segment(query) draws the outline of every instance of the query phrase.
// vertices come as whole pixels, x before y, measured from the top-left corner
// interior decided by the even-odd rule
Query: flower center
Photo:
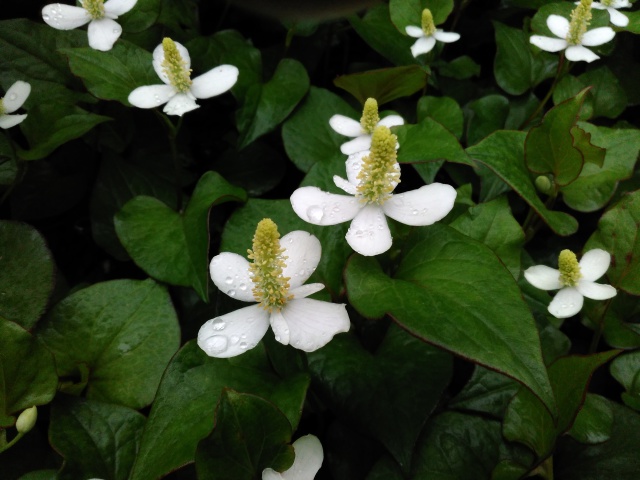
[[[436,29],[431,11],[429,9],[425,9],[422,11],[421,26],[425,36],[431,36],[435,33]]]
[[[572,11],[570,23],[566,41],[571,45],[577,45],[581,44],[582,38],[586,31],[592,17],[591,8],[592,0],[581,0],[579,5]]]
[[[0,116],[4,115],[5,113],[4,101],[4,97],[0,97]]]
[[[560,282],[565,286],[571,287],[576,286],[582,276],[580,266],[575,255],[572,251],[565,249],[560,252],[558,261],[560,274]]]
[[[611,7],[615,0],[601,0],[601,4],[607,7]]]
[[[162,68],[168,77],[170,84],[176,88],[179,92],[184,93],[189,92],[192,82],[190,78],[191,70],[187,68],[187,63],[180,54],[174,41],[169,38],[164,38],[162,43],[164,54],[164,59],[162,63]]]
[[[395,187],[400,181],[400,174],[396,151],[397,137],[385,126],[379,126],[373,131],[370,153],[362,159],[362,166],[357,178],[360,182],[357,188],[357,196],[363,203],[382,205],[390,196]]]
[[[280,236],[275,223],[270,218],[265,218],[258,223],[253,240],[253,249],[248,251],[248,258],[254,261],[250,265],[250,270],[255,286],[252,291],[254,297],[264,309],[270,312],[281,310],[287,302],[293,298],[289,293],[289,278],[283,276],[283,269],[286,265],[284,261],[288,257],[281,255],[284,251],[279,242]]]
[[[96,20],[105,17],[104,0],[81,0],[81,4],[83,8],[87,11],[91,18]]]
[[[364,104],[363,113],[360,122],[362,128],[365,133],[369,134],[373,133],[377,125],[380,120],[378,112],[378,106],[377,101],[373,98],[368,98]]]

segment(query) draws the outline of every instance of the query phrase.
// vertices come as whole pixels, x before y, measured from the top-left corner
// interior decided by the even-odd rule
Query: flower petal
[[[607,8],[610,16],[610,20],[613,25],[620,27],[626,27],[629,23],[629,18],[625,15],[623,13],[619,12],[613,8]]]
[[[548,17],[546,22],[549,29],[554,35],[562,39],[566,39],[567,35],[569,31],[569,26],[570,22],[564,17],[557,15],[553,14]]]
[[[207,321],[200,328],[197,339],[198,346],[209,356],[219,358],[227,358],[239,355],[255,347],[264,336],[269,326],[269,313],[258,305],[251,305]]]
[[[164,50],[161,42],[153,51],[153,57],[152,64],[154,69],[160,78],[164,83],[169,84],[169,79],[164,70],[162,66],[164,59]],[[182,58],[185,62],[185,68],[189,69],[191,64],[190,61],[190,56],[188,51],[183,45],[178,42],[174,42],[179,53]]]
[[[629,0],[613,0],[610,5],[610,7],[616,9],[623,8],[627,8],[631,6],[631,4]]]
[[[325,288],[324,284],[320,283],[315,283],[311,284],[302,285],[298,287],[289,289],[289,293],[291,294],[296,298],[305,298],[324,289]]]
[[[0,128],[7,129],[12,127],[22,122],[27,116],[27,114],[13,115],[6,114],[4,115],[0,115]]]
[[[169,115],[175,115],[182,116],[183,114],[196,109],[200,107],[199,106],[192,97],[192,96],[188,94],[178,93],[171,98],[167,103],[163,109],[163,111]]]
[[[362,128],[359,122],[353,119],[340,114],[336,114],[329,119],[329,123],[332,129],[338,133],[345,136],[352,137],[360,136],[363,132]]]
[[[315,435],[307,435],[297,439],[292,445],[295,452],[295,459],[293,465],[287,470],[280,475],[283,480],[314,480],[315,476],[321,467],[324,458],[322,445]]]
[[[594,53],[590,50],[580,45],[566,47],[565,54],[566,58],[571,61],[585,61],[590,63],[600,58],[599,56]]]
[[[315,225],[334,225],[348,221],[354,218],[362,207],[356,198],[352,196],[341,195],[324,192],[316,187],[303,187],[295,190],[290,199],[293,209],[298,216],[304,220]]]
[[[549,306],[548,311],[557,318],[567,318],[573,316],[579,312],[583,305],[583,295],[575,288],[571,287],[567,287],[561,289],[555,296]]]
[[[585,297],[595,300],[605,300],[616,296],[617,292],[615,288],[610,285],[600,284],[587,280],[581,279],[576,287],[577,291]]]
[[[445,43],[451,43],[456,41],[460,39],[460,34],[453,32],[445,32],[441,30],[436,30],[433,35],[436,40]]]
[[[56,3],[57,4],[46,5],[42,10],[43,21],[52,27],[61,30],[68,30],[76,28],[86,24],[92,20],[91,16],[89,14],[84,8]]]
[[[356,195],[357,191],[357,187],[348,181],[336,175],[333,176],[334,183],[337,187],[351,195]]]
[[[111,50],[114,44],[120,36],[122,32],[122,29],[118,23],[111,19],[105,17],[100,19],[90,21],[88,28],[88,39],[90,47],[96,50],[103,51],[107,51]]]
[[[197,98],[204,99],[219,95],[227,91],[233,87],[237,81],[239,72],[238,68],[232,65],[220,65],[197,77],[192,80],[191,93]]]
[[[385,126],[390,128],[390,127],[402,125],[404,124],[404,120],[401,116],[397,115],[388,115],[380,120],[377,125],[380,126]]]
[[[601,249],[593,249],[586,252],[582,257],[579,263],[582,276],[585,280],[594,281],[603,276],[609,268],[611,261],[611,255],[607,252]]]
[[[20,108],[24,103],[28,97],[31,91],[31,87],[29,83],[22,81],[15,81],[7,91],[2,101],[2,104],[4,109],[4,113],[12,113]]]
[[[295,288],[300,286],[305,283],[315,270],[321,258],[322,248],[319,240],[313,235],[305,231],[293,231],[283,236],[280,240],[280,245],[284,250],[283,255],[287,257],[285,261],[286,266],[283,270],[283,275],[290,278],[289,283],[291,288]]]
[[[610,41],[615,37],[615,33],[613,29],[609,27],[601,27],[586,31],[581,40],[581,44],[584,46],[598,46],[606,43]]]
[[[337,333],[349,331],[350,321],[344,304],[337,304],[306,298],[292,300],[282,309],[281,313],[285,320],[289,330],[289,343],[296,348],[307,352],[311,352],[326,345]]]
[[[422,54],[428,53],[432,50],[435,45],[436,41],[433,36],[427,36],[418,39],[411,47],[412,56],[416,57]]]
[[[262,475],[262,480],[281,480],[283,479],[282,474],[281,474],[270,468],[267,468],[263,470]]]
[[[289,326],[287,322],[283,316],[281,311],[274,311],[270,317],[270,324],[275,336],[275,340],[284,345],[289,345],[290,335],[290,331]],[[289,305],[290,304],[293,300],[289,301]]]
[[[592,2],[591,7],[592,9],[603,10],[607,8],[606,6],[599,2]],[[575,5],[579,5],[580,4],[579,0],[578,2],[574,2]]]
[[[371,145],[371,135],[365,134],[357,137],[347,142],[343,143],[340,147],[340,149],[343,154],[350,155],[361,151],[368,150]]]
[[[393,195],[392,198],[383,204],[382,209],[386,215],[398,221],[407,225],[418,226],[423,226],[430,225],[444,218],[452,209],[456,198],[457,192],[452,186],[446,184],[434,183],[412,191]]]
[[[524,275],[527,281],[536,288],[544,290],[552,290],[561,289],[563,286],[560,280],[560,271],[544,265],[538,265],[536,266],[532,266],[525,270]]]
[[[140,108],[153,108],[168,102],[176,93],[175,89],[170,85],[153,85],[147,86],[138,87],[129,94],[128,101],[134,106]]]
[[[229,252],[223,252],[212,258],[209,267],[210,276],[213,282],[219,290],[228,295],[241,301],[248,302],[256,302],[252,292],[255,285],[252,280],[248,260],[240,255]]]
[[[557,39],[538,35],[534,35],[530,37],[530,43],[545,51],[550,52],[557,52],[562,50],[566,48],[568,44],[565,39]]]
[[[350,154],[345,163],[347,178],[351,184],[357,187],[360,183],[360,180],[357,178],[361,170],[362,166],[362,159],[370,154],[370,150],[363,150],[352,154]]]
[[[374,205],[367,205],[355,216],[345,237],[350,246],[358,253],[365,256],[374,256],[386,252],[392,246],[392,239],[385,216],[381,207]]]
[[[415,26],[406,26],[405,28],[405,32],[410,36],[414,38],[420,38],[424,36],[425,36],[424,32],[421,27]]]
[[[105,15],[115,16],[112,18],[116,18],[121,15],[131,10],[136,4],[138,0],[107,0],[104,4]]]

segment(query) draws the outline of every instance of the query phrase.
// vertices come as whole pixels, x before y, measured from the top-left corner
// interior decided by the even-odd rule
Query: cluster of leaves
[[[640,431],[640,178],[635,167],[640,147],[640,130],[633,114],[640,104],[636,33],[640,33],[640,11],[627,11],[631,23],[598,51],[601,61],[559,69],[559,58],[529,45],[530,32],[549,35],[545,20],[552,12],[567,17],[573,2],[503,0],[490,3],[444,0],[391,0],[346,18],[329,21],[276,21],[204,0],[141,0],[119,20],[125,33],[110,52],[92,51],[82,30],[57,31],[42,23],[37,11],[0,22],[0,85],[5,92],[16,79],[32,84],[21,126],[0,133],[0,449],[15,437],[15,420],[28,406],[39,406],[37,427],[0,455],[0,479],[78,479],[149,480],[158,478],[255,479],[268,467],[283,471],[293,463],[292,439],[309,432],[319,436],[326,460],[318,478],[355,479],[515,479],[533,476],[568,479],[638,479]],[[240,306],[208,281],[208,260],[220,250],[246,255],[257,221],[271,217],[281,231],[306,230],[320,238],[324,253],[312,280],[325,284],[324,299],[347,303],[353,328],[309,355],[277,343],[270,332],[256,348],[234,359],[208,358],[195,343],[196,332],[203,322]],[[337,113],[357,119],[368,96],[403,116],[407,124],[393,128],[398,137],[403,189],[437,180],[457,187],[456,205],[442,223],[423,228],[393,224],[394,247],[376,258],[354,254],[343,239],[347,226],[316,227],[294,216],[288,197],[301,184],[337,193],[332,177],[344,174],[343,138],[330,129],[328,118]],[[231,94],[200,102],[200,109],[186,114],[176,138],[159,112],[136,110],[126,100],[135,87],[158,83],[150,53],[165,35],[187,46],[195,75],[221,64],[235,64],[241,72]],[[563,247],[579,252],[601,247],[613,256],[606,280],[619,291],[608,303],[587,301],[580,317],[561,321],[548,315],[549,295],[528,285],[521,272],[535,262],[554,266]],[[462,39],[414,59],[404,27],[418,24],[423,7]],[[607,25],[607,11],[594,11],[593,26]]]

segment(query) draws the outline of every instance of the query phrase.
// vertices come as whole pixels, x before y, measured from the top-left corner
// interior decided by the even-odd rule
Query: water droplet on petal
[[[305,270],[303,269],[299,271],[299,275],[302,276],[306,275],[305,274]]]
[[[43,14],[43,19],[46,21],[50,19],[48,18],[50,18],[48,14]]]
[[[119,34],[121,33],[121,29],[119,28],[115,28],[112,30],[113,34]]]
[[[205,340],[205,348],[208,354],[219,354],[227,350],[228,346],[228,340],[225,336],[221,335],[215,335]]]
[[[320,222],[324,215],[324,212],[322,208],[318,206],[311,206],[306,212],[310,222]]]
[[[222,330],[226,327],[226,323],[222,318],[218,317],[213,320],[212,325],[213,329],[217,331],[221,331]]]
[[[242,342],[239,344],[239,348],[243,350],[247,349],[248,346],[246,342]]]
[[[226,277],[225,282],[225,283],[229,285],[233,283],[233,281],[232,277]]]
[[[236,293],[237,292],[233,289],[226,291],[226,293],[231,297],[235,297]]]
[[[562,309],[566,309],[567,308],[567,304],[562,304],[561,307]]]
[[[281,339],[279,335],[276,335],[275,338],[276,341],[280,342]]]
[[[417,209],[413,209],[412,211],[412,215],[417,215],[419,213]]]
[[[246,284],[242,283],[239,285],[239,289],[242,291],[246,291],[247,289],[247,288]]]
[[[237,335],[234,335],[230,337],[231,344],[233,345],[237,344],[240,339]]]

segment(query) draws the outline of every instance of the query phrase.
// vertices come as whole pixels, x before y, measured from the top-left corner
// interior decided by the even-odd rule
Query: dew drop
[[[305,270],[303,269],[299,271],[299,275],[302,276],[306,275],[305,274]]]
[[[254,323],[255,319],[252,317],[248,317],[246,320],[247,324],[251,324]]]
[[[568,308],[567,307],[567,304],[562,304],[561,308],[564,309]]]
[[[226,284],[230,285],[234,282],[233,281],[232,277],[228,276],[230,277],[226,277],[225,282]]]
[[[417,209],[413,209],[412,211],[412,215],[417,215],[419,213]]]
[[[568,306],[572,308],[576,305],[573,303],[572,303]]]
[[[218,317],[212,321],[212,326],[214,330],[219,331],[223,330],[226,326],[226,323],[222,318]]]
[[[231,297],[235,297],[236,293],[237,292],[233,289],[227,291],[227,295],[229,295]]]
[[[247,288],[246,284],[242,283],[239,285],[239,289],[242,291],[246,291],[247,289]]]
[[[9,96],[9,100],[13,100],[12,101],[17,99],[17,94],[15,93],[13,93]]]
[[[228,340],[225,336],[219,335],[214,336],[210,337],[204,342],[207,353],[219,354],[227,350],[228,346]]]
[[[48,21],[50,17],[49,16],[48,14],[43,14],[43,19],[46,21]]]
[[[112,31],[113,34],[119,34],[121,33],[121,29],[119,28],[114,28]]]
[[[239,348],[243,350],[246,350],[248,346],[246,342],[242,342],[239,344]]]
[[[293,243],[293,238],[289,238],[288,243],[291,244]]]
[[[308,217],[311,222],[320,222],[324,215],[324,212],[322,208],[318,206],[310,206],[306,213]]]
[[[240,339],[237,335],[234,335],[230,337],[231,344],[234,345],[238,343]]]
[[[276,335],[275,338],[275,340],[279,342],[281,341],[281,337],[278,335]]]

